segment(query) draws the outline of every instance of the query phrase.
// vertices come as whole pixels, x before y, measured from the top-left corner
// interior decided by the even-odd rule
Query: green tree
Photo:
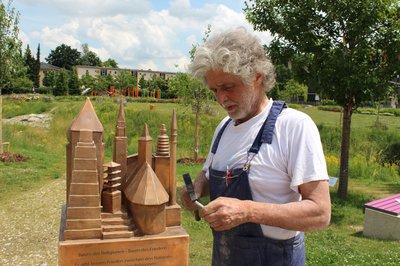
[[[79,83],[79,79],[78,77],[76,68],[73,68],[71,72],[70,71],[69,84],[68,82],[69,88],[69,94],[72,95],[80,95],[81,93],[80,85]]]
[[[43,80],[43,85],[52,89],[54,89],[56,85],[57,79],[57,72],[53,70],[50,70],[46,72]]]
[[[40,44],[38,44],[37,53],[35,62],[34,73],[34,83],[35,87],[39,87],[40,79],[40,66],[41,68],[40,59]]]
[[[70,47],[70,46],[64,44],[60,44],[55,50],[51,50],[47,58],[45,59],[47,63],[56,66],[67,69],[67,70],[71,70],[73,66],[75,66],[79,64],[80,57],[81,53],[76,49]]]
[[[273,44],[293,54],[310,59],[305,72],[308,80],[317,91],[334,100],[343,107],[342,139],[338,196],[343,199],[347,198],[348,185],[349,155],[351,119],[353,111],[362,103],[374,95],[378,96],[387,89],[390,81],[399,68],[400,41],[399,12],[398,2],[394,0],[363,0],[349,1],[345,0],[331,1],[324,0],[316,1],[301,0],[297,1],[261,0],[250,0],[245,2],[246,6],[245,11],[247,19],[253,24],[255,29],[261,31],[270,31],[274,36]]]
[[[279,93],[285,89],[285,88],[286,83],[292,78],[292,72],[286,65],[282,64],[276,64],[275,66],[276,80],[274,87],[268,94],[268,96],[274,99],[280,99],[281,95],[281,93]]]
[[[57,73],[56,85],[53,89],[53,94],[56,96],[61,96],[68,95],[68,74],[66,70],[64,68]]]
[[[84,43],[82,46],[82,52],[81,57],[79,63],[80,65],[91,66],[97,66],[101,67],[102,66],[102,62],[95,52],[91,51],[87,43]]]
[[[115,77],[113,75],[109,74],[106,76],[105,77],[107,89],[111,87],[111,86],[115,86]]]
[[[7,4],[3,3],[3,0],[0,4],[0,95],[2,89],[10,87],[12,81],[16,74],[17,69],[22,68],[24,63],[20,52],[22,44],[18,37],[19,31],[19,13],[12,6],[12,1],[10,0]]]
[[[108,60],[103,62],[102,65],[104,67],[118,68],[118,63],[113,59],[109,58]]]
[[[19,76],[12,80],[12,81],[11,85],[13,89],[9,92],[12,93],[24,93],[31,92],[34,85],[34,84],[25,74],[21,74],[23,75]]]
[[[165,90],[165,86],[166,84],[165,80],[160,77],[158,77],[154,74],[150,80],[149,79],[148,84],[150,91],[155,92],[156,90],[160,90],[161,91],[162,89]]]
[[[2,91],[7,88],[10,89],[12,85],[12,81],[16,78],[17,70],[23,69],[24,65],[23,58],[21,54],[21,50],[22,42],[18,39],[19,29],[19,12],[16,12],[12,5],[12,0],[9,0],[7,4],[0,2],[0,152],[2,153],[3,149],[2,138]]]
[[[81,84],[84,88],[83,92],[86,93],[94,89],[95,87],[95,78],[90,75],[90,74],[87,73],[81,77],[80,82]]]
[[[135,88],[136,86],[136,77],[131,74],[130,71],[119,71],[115,78],[115,87],[120,90],[122,94],[122,90],[126,90],[128,88]]]
[[[35,59],[32,55],[31,50],[28,43],[25,52],[24,57],[25,65],[27,69],[27,73],[29,78],[33,83],[35,79]]]
[[[195,113],[195,122],[194,145],[194,160],[198,159],[199,136],[200,116],[203,109],[209,104],[209,100],[212,99],[212,95],[210,91],[199,81],[195,79],[190,75],[185,73],[178,73],[170,79],[168,84],[171,91],[175,92],[178,96],[182,98],[185,105],[190,105]]]
[[[284,90],[281,90],[279,94],[279,98],[286,101],[296,101],[296,103],[298,103],[301,98],[303,101],[307,101],[307,94],[308,90],[307,86],[304,85],[299,83],[293,79],[289,79],[291,80],[287,81],[284,87]]]
[[[139,80],[139,86],[143,94],[145,94],[148,88],[146,87],[148,87],[148,83],[145,79],[144,76],[141,76]],[[144,96],[148,96],[146,95],[141,95]]]
[[[209,100],[212,96],[210,91],[200,82],[194,79],[189,75],[181,73],[179,73],[169,81],[168,85],[172,92],[176,92],[178,96],[183,97],[184,101],[187,105],[189,103],[191,104],[196,116],[195,117],[194,150],[194,159],[197,161],[198,157],[199,135],[200,117],[201,112],[205,105],[207,105]],[[206,31],[205,29],[203,40],[202,38],[203,43],[207,40],[210,35],[211,31],[211,25],[208,23]],[[196,49],[199,44],[192,44],[192,48],[189,53],[191,60],[193,60]]]
[[[94,82],[94,88],[97,90],[102,92],[102,93],[106,91],[108,87],[108,81],[106,76],[99,75],[95,77]]]

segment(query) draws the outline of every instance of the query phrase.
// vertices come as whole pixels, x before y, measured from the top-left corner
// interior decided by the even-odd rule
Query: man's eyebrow
[[[214,85],[218,87],[231,86],[235,84],[232,82],[225,82],[216,84]]]

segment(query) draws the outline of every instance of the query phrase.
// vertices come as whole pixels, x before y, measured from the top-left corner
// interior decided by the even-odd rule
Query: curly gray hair
[[[189,66],[189,72],[196,78],[206,83],[205,77],[207,72],[211,70],[218,70],[235,75],[242,79],[244,83],[248,85],[252,83],[255,73],[264,73],[263,87],[266,93],[271,90],[275,82],[275,72],[274,67],[271,62],[267,57],[259,39],[254,35],[249,33],[243,26],[211,37],[201,46],[197,47],[195,52],[193,61]]]

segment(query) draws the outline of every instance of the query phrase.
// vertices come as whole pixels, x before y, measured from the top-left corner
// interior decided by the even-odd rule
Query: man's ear
[[[264,74],[259,72],[257,74],[256,72],[255,79],[255,85],[260,86],[262,85],[264,78]]]

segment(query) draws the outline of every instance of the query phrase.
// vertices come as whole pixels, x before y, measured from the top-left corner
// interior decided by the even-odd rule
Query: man
[[[203,81],[214,93],[217,101],[229,114],[217,127],[213,140],[212,147],[202,170],[194,182],[196,194],[201,197],[210,195],[211,202],[200,210],[200,215],[212,228],[214,239],[212,265],[305,265],[305,248],[303,231],[322,229],[329,225],[331,211],[327,170],[318,130],[310,117],[303,113],[287,107],[283,102],[270,100],[265,94],[274,86],[274,69],[258,39],[243,28],[239,28],[212,37],[202,46],[197,48],[193,61],[189,68],[193,76]],[[183,190],[182,201],[187,210],[196,210],[196,205],[191,202],[187,192]]]

